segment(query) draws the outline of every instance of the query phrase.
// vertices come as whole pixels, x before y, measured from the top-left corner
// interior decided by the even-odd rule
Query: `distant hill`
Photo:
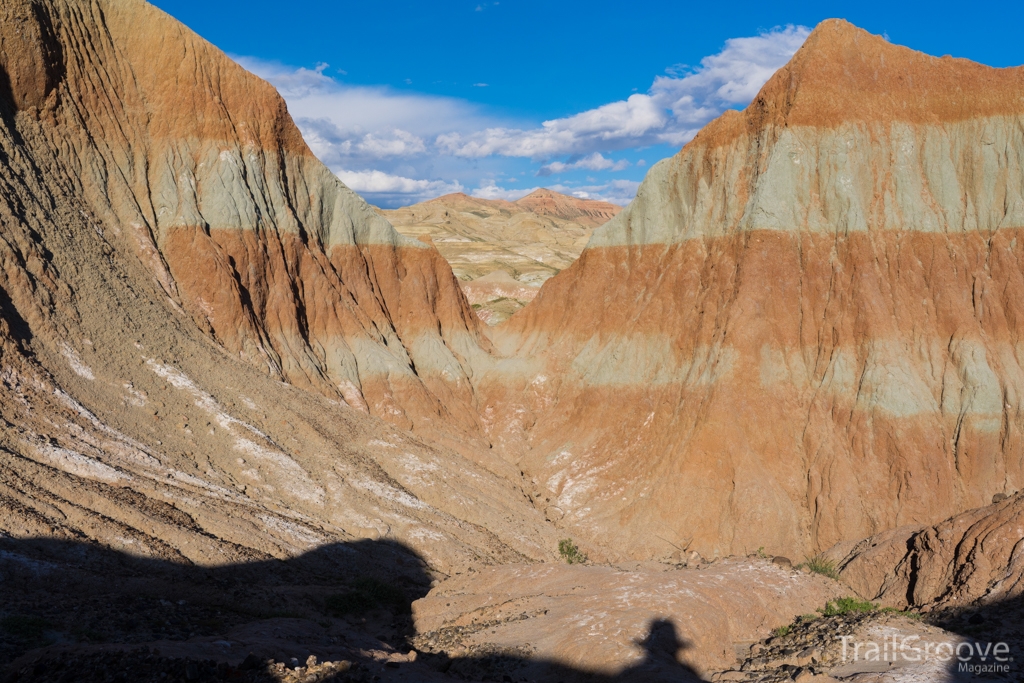
[[[473,307],[484,321],[493,325],[506,319],[533,299],[542,283],[573,262],[584,248],[593,230],[618,214],[623,208],[607,202],[576,198],[542,188],[514,202],[475,198],[462,193],[451,194],[407,207],[383,212],[400,233],[432,242],[452,267]]]

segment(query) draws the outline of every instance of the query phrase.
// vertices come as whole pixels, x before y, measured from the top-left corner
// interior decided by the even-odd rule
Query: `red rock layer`
[[[892,45],[841,22],[825,22],[744,113],[732,113],[712,124],[675,157],[653,167],[632,205],[596,232],[578,262],[547,282],[534,302],[496,332],[495,344],[517,360],[495,368],[479,383],[490,407],[485,416],[493,439],[535,479],[538,495],[569,525],[590,539],[643,556],[679,556],[685,548],[712,555],[758,550],[800,556],[902,524],[931,523],[989,500],[993,493],[1024,483],[1021,437],[1024,426],[1023,359],[1024,129],[1023,70],[996,70],[956,60],[935,59]]]
[[[476,419],[467,358],[485,344],[477,321],[444,260],[431,248],[403,237],[313,157],[276,91],[161,11],[143,2],[56,0],[40,3],[19,0],[4,7],[12,18],[3,28],[3,71],[15,75],[9,100],[32,120],[25,134],[54,157],[49,177],[83,199],[88,211],[149,266],[166,293],[221,345],[276,377],[346,401],[351,405],[469,452],[487,450]]]
[[[608,221],[621,211],[622,207],[606,202],[594,200],[583,200],[545,189],[541,188],[516,201],[515,204],[539,215],[548,215],[576,222],[589,227],[596,227]]]
[[[927,124],[1018,114],[1021,108],[1020,94],[1024,89],[1024,68],[995,69],[967,60],[946,56],[939,58],[889,43],[885,38],[867,33],[842,20],[828,20],[820,24],[788,63],[769,80],[742,117],[732,112],[705,127],[693,144],[726,144],[742,131],[757,131],[773,126],[810,126],[820,128],[834,128],[849,122],[871,123],[887,121]]]

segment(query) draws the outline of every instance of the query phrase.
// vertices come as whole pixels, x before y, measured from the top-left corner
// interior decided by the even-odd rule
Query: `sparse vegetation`
[[[588,558],[571,539],[564,539],[559,542],[558,548],[560,556],[569,564],[585,564]]]
[[[773,631],[774,637],[783,637],[787,635],[791,632],[791,625],[785,625],[777,628]]]
[[[847,597],[832,601],[827,602],[825,608],[819,611],[824,617],[840,616],[852,613],[865,613],[874,611],[878,608],[877,604],[867,601],[859,600],[852,597]]]
[[[770,557],[765,551],[765,550],[764,546],[762,546],[758,548],[757,552],[757,556],[762,559],[769,559]]]
[[[50,625],[46,620],[40,617],[28,615],[10,615],[0,619],[0,628],[9,635],[22,640],[32,641],[39,640]]]
[[[361,614],[378,609],[387,609],[397,613],[409,612],[410,603],[406,595],[397,587],[370,577],[361,577],[354,582],[348,592],[332,595],[325,600],[325,605],[328,611],[338,615]]]
[[[839,572],[835,562],[827,559],[821,555],[812,557],[808,557],[804,563],[798,567],[805,567],[813,573],[825,576],[834,580],[839,580]]]

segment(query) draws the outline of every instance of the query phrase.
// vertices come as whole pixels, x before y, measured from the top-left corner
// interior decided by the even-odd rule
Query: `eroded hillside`
[[[934,58],[887,42],[840,20],[819,25],[789,64],[774,75],[744,112],[726,112],[672,158],[653,166],[632,205],[597,231],[577,262],[547,282],[534,302],[497,331],[500,351],[518,360],[477,379],[491,440],[519,464],[572,527],[639,556],[670,557],[687,547],[712,556],[761,548],[799,556],[904,524],[929,524],[1024,486],[1022,443],[1024,252],[1024,69],[994,69],[960,59]]]
[[[478,323],[442,258],[421,243],[403,238],[310,154],[276,92],[160,11],[138,0],[17,2],[3,3],[0,33],[4,88],[0,94],[0,288],[3,313],[2,458],[0,462],[0,523],[5,534],[90,540],[136,553],[203,564],[292,555],[328,542],[385,537],[422,550],[432,567],[445,573],[478,562],[549,558],[556,535],[515,484],[519,474],[488,454],[478,428],[466,356],[481,352]],[[431,445],[392,424],[455,443],[491,468],[482,467],[439,445]]]

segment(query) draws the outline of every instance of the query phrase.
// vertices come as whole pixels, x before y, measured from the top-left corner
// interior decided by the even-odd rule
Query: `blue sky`
[[[427,2],[375,1],[154,0],[157,4],[281,90],[309,145],[338,176],[374,204],[393,208],[456,190],[485,197],[514,199],[540,186],[626,204],[651,163],[675,153],[700,127],[726,109],[745,107],[762,83],[798,48],[809,29],[827,17],[841,17],[895,42],[936,55],[953,54],[997,67],[1024,64],[1024,2],[705,2],[543,2],[523,0]]]

